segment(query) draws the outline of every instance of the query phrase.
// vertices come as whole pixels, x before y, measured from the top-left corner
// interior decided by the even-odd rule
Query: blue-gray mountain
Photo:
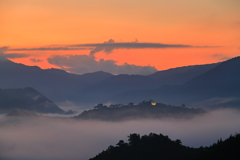
[[[132,75],[113,75],[102,71],[80,75],[71,74],[59,69],[49,69],[43,70],[38,67],[34,66],[27,66],[22,64],[18,64],[8,60],[0,61],[0,88],[17,88],[32,87],[36,89],[42,93],[48,98],[52,100],[57,103],[62,102],[67,100],[76,103],[93,105],[94,104],[107,101],[109,98],[127,91],[133,90],[150,89],[155,89],[163,85],[177,85],[182,84],[199,75],[215,67],[217,64],[200,65],[192,66],[181,67],[157,72],[153,74],[148,76]],[[149,100],[145,98],[143,99],[137,101]]]
[[[83,75],[79,75],[71,74],[59,69],[49,69],[43,70],[36,66],[28,66],[21,64],[15,63],[11,61],[7,60],[0,61],[0,88],[18,88],[31,87],[36,89],[55,102],[63,101],[67,100],[77,102],[82,102],[80,103],[86,102],[85,98],[80,96],[76,93],[80,90],[88,86],[90,86],[104,79],[114,76],[110,74],[105,72],[101,72],[89,73]]]
[[[48,98],[57,103],[62,102],[67,100],[72,102],[91,106],[98,103],[122,103],[137,102],[145,100],[153,99],[159,102],[171,104],[175,105],[179,105],[184,103],[188,105],[203,105],[207,104],[212,106],[216,105],[231,106],[236,106],[240,104],[239,87],[239,81],[240,57],[237,57],[221,63],[202,65],[180,67],[158,72],[148,76],[132,75],[114,75],[104,72],[98,72],[79,75],[71,74],[59,69],[51,69],[43,70],[38,67],[28,66],[21,64],[17,64],[10,61],[0,61],[0,88],[9,88],[32,87],[38,90]]]
[[[118,95],[111,98],[109,101],[118,102],[123,102],[134,101],[151,98],[164,103],[176,104],[180,104],[184,103],[190,105],[207,106],[216,107],[214,106],[227,107],[235,107],[240,105],[240,56],[221,63],[215,67],[195,77],[181,85],[175,86],[162,86],[156,89],[152,90],[147,90],[129,91]]]
[[[15,110],[18,109],[26,110],[35,112],[46,113],[57,113],[62,114],[66,112],[64,111],[58,107],[58,106],[48,99],[44,97],[44,96],[34,89],[29,87],[22,89],[0,89],[0,113],[7,113]]]
[[[127,98],[127,101],[123,100],[122,102],[118,101],[112,101],[115,99],[109,99],[111,96],[123,93],[127,91],[134,91],[138,92],[140,90],[144,90],[144,92],[147,90],[152,90],[164,85],[178,85],[182,84],[203,73],[213,68],[219,64],[209,64],[207,65],[200,65],[183,67],[175,68],[163,71],[160,71],[148,76],[132,75],[117,75],[106,79],[81,91],[79,94],[85,95],[90,97],[98,102],[110,102],[125,103],[132,102],[131,97],[136,95],[130,95],[132,96]],[[137,99],[133,102],[140,102],[138,101],[153,99],[149,97],[140,97],[143,99]]]

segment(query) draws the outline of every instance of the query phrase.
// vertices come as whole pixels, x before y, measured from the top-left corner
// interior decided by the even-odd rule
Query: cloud
[[[171,44],[153,43],[139,43],[137,39],[133,42],[116,42],[112,39],[110,39],[110,40],[103,43],[84,44],[72,45],[74,47],[95,47],[92,51],[91,49],[90,55],[93,55],[98,52],[103,51],[106,53],[110,53],[115,49],[141,49],[152,48],[156,49],[165,48],[185,48],[194,47],[190,45],[175,44]]]
[[[107,45],[97,46],[92,50],[91,49],[90,55],[93,55],[98,52],[103,51],[106,53],[111,53],[113,49],[114,50],[115,49],[114,46],[112,46],[110,45],[115,43],[116,42],[112,39],[111,39],[107,42],[102,43],[105,44],[109,44],[106,46]]]
[[[38,63],[36,62],[42,62],[44,60],[33,58],[31,58],[30,61]]]
[[[37,160],[41,159],[48,160],[84,160],[95,156],[103,150],[106,150],[108,146],[117,144],[118,141],[122,139],[126,141],[127,137],[130,133],[148,134],[152,132],[157,134],[161,133],[169,136],[172,140],[181,139],[184,146],[185,145],[193,147],[208,146],[222,137],[223,140],[233,134],[240,132],[239,120],[240,121],[239,111],[235,110],[218,110],[206,114],[202,116],[198,116],[189,120],[183,119],[143,120],[116,122],[88,121],[79,121],[68,119],[40,118],[7,118],[1,117],[0,122],[1,131],[0,134],[0,148],[1,152],[0,159],[23,160]]]
[[[227,56],[223,54],[215,54],[211,56],[220,60],[224,60],[223,61],[231,59],[232,57]]]
[[[44,51],[51,50],[49,51],[66,50],[91,50],[89,55],[93,55],[98,52],[103,51],[108,54],[112,52],[113,50],[118,49],[145,49],[150,48],[154,49],[171,48],[199,48],[214,47],[212,46],[195,46],[179,44],[172,44],[152,43],[139,43],[137,39],[134,40],[136,41],[130,42],[115,42],[115,40],[111,39],[108,40],[108,41],[101,43],[93,43],[83,44],[69,45],[58,47],[49,47],[29,48],[13,48],[8,50],[13,51]]]
[[[89,72],[103,71],[108,72],[114,74],[131,74],[148,75],[153,73],[157,71],[155,67],[149,66],[141,66],[133,65],[126,63],[122,65],[116,65],[117,61],[100,59],[99,61],[96,60],[94,56],[83,55],[79,55],[63,56],[57,55],[52,57],[48,58],[48,62],[51,64],[58,66],[65,70],[75,73],[81,74]]]
[[[28,54],[14,53],[10,53],[6,54],[6,51],[8,51],[8,47],[1,47],[0,50],[0,60],[7,60],[9,58],[19,58],[28,57],[29,55]]]
[[[13,48],[8,50],[11,51],[53,51],[68,50],[90,50],[93,48],[79,47],[40,47],[38,48]]]

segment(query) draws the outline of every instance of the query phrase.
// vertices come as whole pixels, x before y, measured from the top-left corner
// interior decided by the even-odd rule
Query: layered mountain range
[[[159,71],[151,75],[146,76],[136,75],[113,75],[102,71],[80,75],[72,74],[59,69],[48,69],[44,70],[34,66],[27,66],[22,64],[18,64],[8,60],[0,61],[0,88],[18,88],[31,87],[39,91],[45,96],[58,104],[62,102],[69,101],[78,104],[91,106],[97,103],[120,103],[139,102],[145,100],[153,99],[158,102],[176,105],[185,104],[199,107],[201,105],[214,107],[215,106],[238,106],[240,103],[240,57],[237,57],[220,63],[201,65],[187,66],[169,69],[170,70]]]
[[[191,105],[218,107],[236,107],[240,105],[240,57],[237,57],[226,61],[219,64],[213,68],[199,75],[180,85],[175,86],[171,85],[167,85],[159,87],[153,90],[147,90],[129,91],[115,96],[110,100],[117,102],[129,101],[131,96],[132,101],[143,98],[147,99],[150,98],[155,99],[161,102],[173,104],[185,103]]]

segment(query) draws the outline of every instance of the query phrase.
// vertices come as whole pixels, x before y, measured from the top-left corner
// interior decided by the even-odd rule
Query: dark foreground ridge
[[[149,101],[144,101],[138,104],[134,105],[133,103],[129,103],[128,105],[117,104],[108,106],[102,105],[104,104],[99,104],[92,109],[87,111],[82,112],[81,114],[75,117],[75,118],[82,119],[94,119],[98,120],[115,121],[125,120],[136,119],[149,118],[154,119],[169,118],[167,117],[176,118],[192,118],[193,116],[206,113],[207,112],[201,109],[190,108],[186,108],[184,104],[180,106],[174,106],[160,103],[156,103],[156,102],[151,100]]]
[[[128,136],[128,144],[121,140],[114,146],[109,146],[107,150],[103,151],[94,157],[88,160],[240,160],[240,153],[239,155],[240,148],[240,134],[236,134],[235,136],[231,136],[227,139],[223,141],[221,139],[216,143],[215,143],[209,147],[192,148],[185,146],[181,144],[181,140],[177,139],[178,140],[172,140],[167,136],[160,134],[151,133],[148,135],[139,136],[141,135],[135,133]]]

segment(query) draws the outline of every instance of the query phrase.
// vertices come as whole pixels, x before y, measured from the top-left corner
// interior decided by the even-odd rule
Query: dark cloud
[[[28,54],[16,53],[7,53],[6,55],[6,51],[8,51],[8,47],[3,47],[1,48],[0,49],[0,60],[5,60],[9,58],[19,58],[28,57],[29,55]]]
[[[8,47],[0,47],[0,53],[3,53],[7,51],[8,49]]]
[[[7,59],[5,53],[8,49],[8,47],[0,47],[0,60],[6,60]]]
[[[71,45],[59,47],[49,47],[29,48],[18,48],[8,49],[11,51],[42,51],[51,50],[55,51],[60,50],[91,50],[89,55],[93,55],[98,52],[103,51],[108,54],[112,52],[113,50],[118,49],[142,49],[151,48],[155,49],[168,48],[189,48],[193,47],[195,48],[199,48],[214,47],[212,46],[195,46],[179,44],[172,44],[152,43],[139,43],[137,39],[134,40],[136,41],[130,42],[116,42],[112,39],[102,43],[95,43],[83,44]]]
[[[220,60],[224,60],[223,61],[233,58],[228,56],[227,56],[223,54],[215,54],[211,56]]]
[[[33,58],[31,58],[30,61],[35,62],[42,62],[44,60]]]
[[[17,48],[9,49],[9,51],[51,51],[66,50],[90,50],[93,48],[88,48],[84,47],[80,48],[81,47],[41,47],[37,48]]]
[[[13,53],[8,53],[10,54],[5,54],[3,55],[7,58],[18,58],[29,57],[29,54]]]
[[[74,47],[95,47],[92,51],[91,49],[90,55],[93,55],[98,52],[103,51],[106,53],[110,53],[115,49],[141,49],[152,48],[156,49],[165,48],[184,48],[195,47],[190,45],[175,44],[171,44],[153,43],[139,43],[137,39],[133,42],[120,42],[122,43],[116,42],[112,39],[109,40],[109,41],[102,43],[85,44],[71,45]]]
[[[94,56],[82,55],[62,56],[59,55],[48,58],[48,62],[55,65],[60,67],[65,70],[75,73],[81,74],[89,72],[103,71],[108,72],[114,74],[133,74],[146,75],[151,74],[157,71],[155,67],[149,66],[141,66],[133,65],[126,63],[122,65],[116,65],[117,61],[100,59],[99,61],[96,60]]]
[[[112,39],[111,39],[107,42],[102,43],[105,45],[100,46],[96,46],[92,51],[91,49],[90,55],[93,55],[98,52],[103,51],[106,53],[111,53],[113,49],[114,50],[115,49],[114,46],[112,46],[110,45],[115,43],[116,42]],[[109,44],[107,46],[104,44]]]

